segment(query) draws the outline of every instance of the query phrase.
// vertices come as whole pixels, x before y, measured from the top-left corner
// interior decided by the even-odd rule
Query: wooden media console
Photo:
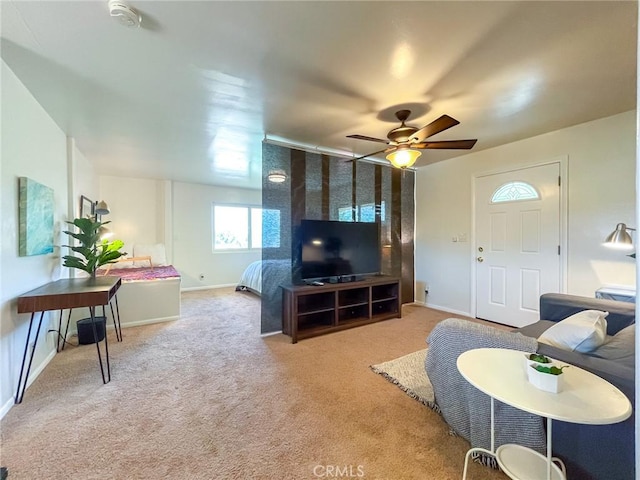
[[[298,340],[393,318],[401,318],[401,310],[400,279],[393,277],[377,276],[362,280],[344,283],[329,283],[319,286],[306,285],[300,286],[283,286],[283,332],[292,337],[292,343],[296,343]]]

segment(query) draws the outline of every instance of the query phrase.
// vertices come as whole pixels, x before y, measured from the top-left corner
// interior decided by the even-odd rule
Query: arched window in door
[[[540,199],[540,195],[534,186],[526,182],[514,181],[502,185],[494,192],[491,199],[491,203],[498,203]]]

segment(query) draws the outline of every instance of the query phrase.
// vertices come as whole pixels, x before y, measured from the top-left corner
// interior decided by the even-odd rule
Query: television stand
[[[281,286],[283,290],[283,332],[291,337],[293,344],[299,340],[393,318],[401,318],[400,280],[396,277],[376,276],[352,282],[318,285],[305,285],[299,286],[287,285]]]

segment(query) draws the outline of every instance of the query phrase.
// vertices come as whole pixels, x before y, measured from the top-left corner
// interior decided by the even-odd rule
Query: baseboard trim
[[[45,358],[35,369],[31,371],[26,383],[25,391],[25,395],[30,385],[33,383],[55,356],[57,352],[54,347],[49,354]],[[2,419],[10,410],[14,405],[15,397],[11,397],[0,409],[0,419]],[[17,385],[13,387],[17,389]]]
[[[417,306],[420,306],[429,308],[446,312],[466,317],[474,318],[471,313],[453,309],[446,307],[429,303],[416,301],[413,303]]]
[[[128,322],[122,322],[121,324],[122,328],[135,327],[149,324],[160,323],[178,320],[180,317],[178,314],[177,316],[161,317]],[[71,329],[67,335],[67,340],[72,337],[77,336],[77,329]],[[112,322],[107,325],[107,331],[113,331],[115,328]]]
[[[177,316],[161,317],[123,323],[121,324],[123,328],[139,326],[156,323],[160,323],[178,320],[180,317],[179,315]],[[113,329],[113,324],[107,328]]]
[[[0,409],[0,419],[4,418],[4,417],[10,410],[14,405],[14,399],[12,396],[11,398],[7,400],[7,401]]]
[[[263,333],[260,334],[261,337],[266,337],[281,334],[283,333],[282,330],[278,330],[280,331],[276,331]]]
[[[222,284],[205,286],[191,287],[187,287],[181,288],[181,292],[195,291],[202,290],[206,290],[224,288],[233,287],[237,286],[237,283],[233,283],[229,284]]]

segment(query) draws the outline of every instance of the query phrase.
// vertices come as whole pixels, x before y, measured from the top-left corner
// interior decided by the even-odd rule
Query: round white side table
[[[471,448],[466,455],[463,476],[465,480],[470,453],[478,451],[494,456],[504,473],[515,480],[524,478],[546,480],[566,479],[566,472],[552,461],[552,419],[573,423],[601,425],[622,422],[632,414],[632,404],[621,391],[605,380],[581,368],[574,366],[564,369],[562,390],[556,394],[540,390],[528,382],[524,352],[506,349],[483,348],[466,351],[458,357],[457,366],[462,376],[472,385],[491,397],[491,449]],[[502,445],[496,451],[494,443],[494,399],[524,411],[545,417],[547,421],[547,457],[526,447],[513,444]],[[494,369],[486,366],[499,366],[499,373]],[[554,361],[561,365],[570,365],[563,362]]]

